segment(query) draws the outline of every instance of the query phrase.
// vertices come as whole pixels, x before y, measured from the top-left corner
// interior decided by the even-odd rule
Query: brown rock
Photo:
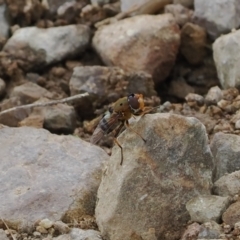
[[[196,240],[200,231],[200,227],[201,228],[199,224],[197,223],[192,223],[192,224],[188,226],[183,235],[181,239],[182,240]]]
[[[179,28],[171,14],[166,14],[162,15],[158,15],[154,16],[150,15],[143,15],[125,19],[98,29],[93,39],[93,46],[100,56],[105,64],[109,66],[118,66],[125,70],[130,72],[141,71],[145,71],[153,76],[155,83],[158,83],[164,80],[168,75],[175,61],[180,42]]]
[[[181,33],[181,46],[180,48],[181,52],[188,62],[193,65],[202,63],[203,60],[206,55],[206,47],[207,35],[205,30],[201,27],[195,24],[187,22],[183,27]]]
[[[230,225],[232,228],[234,225],[234,224],[240,221],[240,201],[238,201],[232,204],[228,208],[223,214],[222,218],[224,223]]]

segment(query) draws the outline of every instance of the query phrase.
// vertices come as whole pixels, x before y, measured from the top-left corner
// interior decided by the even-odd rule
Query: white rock
[[[230,204],[230,199],[227,197],[223,197],[211,195],[207,196],[199,196],[194,198],[187,202],[186,207],[191,217],[191,221],[202,223],[212,221],[216,221],[214,222],[220,223],[221,217],[223,213],[227,208]]]
[[[149,0],[121,0],[121,11],[124,12],[136,7],[143,5],[145,3],[149,2]]]
[[[82,52],[86,48],[89,43],[90,39],[90,30],[87,26],[78,24],[80,25],[70,25],[43,29],[35,27],[30,27],[20,28],[19,30],[15,31],[13,36],[8,40],[3,50],[11,54],[15,59],[19,59],[27,62],[22,64],[25,69],[33,68],[39,66],[39,64],[47,65],[56,62],[60,61],[70,56],[76,56]],[[31,65],[27,67],[27,63]]]
[[[39,222],[39,226],[41,226],[46,229],[48,229],[52,227],[53,225],[53,221],[52,221],[48,219],[44,219]]]
[[[240,34],[240,30],[239,30],[237,31],[236,31],[220,37],[214,42],[213,47],[213,54],[214,60],[217,70],[218,77],[223,88],[226,89],[230,87],[239,87],[240,85],[240,67],[239,69],[240,63],[240,40],[239,42]]]
[[[224,33],[230,32],[234,28],[238,28],[240,24],[240,7],[239,0],[210,0],[212,1],[206,0],[194,0],[194,6],[195,10],[194,17],[196,22],[201,26],[205,28],[210,36],[215,39],[219,36]]]

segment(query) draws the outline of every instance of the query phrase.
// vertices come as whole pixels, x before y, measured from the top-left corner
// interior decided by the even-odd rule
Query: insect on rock
[[[107,113],[103,116],[90,139],[91,143],[96,144],[104,135],[109,133],[115,130],[114,138],[114,142],[120,147],[121,151],[121,159],[120,166],[123,162],[123,151],[122,147],[118,141],[117,137],[121,130],[124,126],[134,132],[145,142],[147,141],[137,132],[130,127],[128,121],[133,115],[138,116],[143,115],[150,112],[144,105],[143,94],[130,94],[129,96],[118,99],[109,109]]]

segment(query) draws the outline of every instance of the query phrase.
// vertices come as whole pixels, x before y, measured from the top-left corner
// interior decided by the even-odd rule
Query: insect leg
[[[119,147],[121,151],[121,160],[120,165],[122,165],[123,161],[123,151],[122,147],[119,142],[118,143],[117,137],[124,125],[123,121],[120,126],[119,124],[119,126],[116,130],[115,134],[114,135],[114,139],[115,145],[116,143]]]
[[[136,134],[145,142],[147,141],[140,135],[140,134],[130,127],[129,122],[127,121],[125,121],[125,124],[126,128],[130,129],[132,131]]]

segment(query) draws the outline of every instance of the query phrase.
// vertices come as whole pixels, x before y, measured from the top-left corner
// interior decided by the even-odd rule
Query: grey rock
[[[131,10],[131,9],[136,7],[139,6],[140,6],[150,1],[148,0],[121,0],[121,11],[124,12]]]
[[[220,223],[221,217],[223,213],[227,208],[230,204],[230,199],[227,197],[223,197],[211,195],[207,195],[209,196],[198,196],[194,198],[187,202],[186,207],[191,217],[191,220],[194,221],[201,223],[212,221],[214,221],[218,223]]]
[[[176,4],[180,4],[188,8],[193,6],[194,2],[194,0],[173,0],[173,3]]]
[[[43,127],[54,133],[65,133],[65,134],[69,133],[73,133],[76,127],[76,123],[77,119],[76,118],[76,114],[74,108],[71,106],[63,104],[59,104],[55,106],[51,106],[45,107],[44,106],[43,113],[44,120]]]
[[[5,95],[6,88],[6,84],[3,79],[0,78],[0,97],[3,97],[4,93]]]
[[[223,94],[221,90],[218,86],[217,86],[210,88],[205,98],[205,103],[208,105],[215,105],[223,98]]]
[[[236,195],[240,195],[240,171],[236,171],[229,174],[227,174],[218,179],[214,184],[213,189],[213,193],[220,196],[229,196],[233,197]]]
[[[0,177],[0,182],[6,183],[1,187],[0,198],[0,215],[8,224],[9,228],[18,229],[25,231],[32,230],[37,221],[47,218],[52,222],[61,220],[69,223],[77,221],[85,215],[93,215],[94,211],[97,191],[101,178],[103,162],[109,158],[107,154],[101,149],[76,137],[70,136],[60,136],[52,134],[45,130],[26,127],[16,128],[10,128],[6,127],[0,129],[0,155],[1,157],[0,166],[2,173]]]
[[[228,173],[231,173],[240,170],[240,161],[239,163],[240,155],[240,137],[236,135],[230,134],[225,134],[220,132],[215,134],[212,140],[210,145],[211,149],[214,159],[214,169],[213,180],[214,182],[220,178],[221,177]]]
[[[157,15],[141,15],[128,18],[122,20],[106,26],[99,28],[96,32],[93,38],[93,47],[107,66],[117,66],[128,72],[144,71],[152,75],[155,83],[158,83],[164,80],[169,74],[174,64],[180,43],[180,33],[179,28],[172,14],[161,14]]]
[[[91,4],[96,4],[100,6],[105,5],[103,4],[107,4],[111,1],[109,0],[91,0]]]
[[[33,27],[20,28],[19,30],[15,31],[13,36],[9,39],[3,49],[5,51],[17,60],[19,65],[25,70],[37,69],[42,67],[65,59],[68,57],[78,56],[89,45],[90,37],[90,30],[87,26],[78,24],[80,25],[69,25],[65,26],[55,27],[44,29]]]
[[[209,222],[206,222],[201,225],[200,230],[198,237],[198,239],[218,239],[220,238],[220,234],[222,234],[222,227],[220,225],[213,221]]]
[[[71,239],[74,240],[86,239],[87,240],[100,240],[102,239],[99,231],[91,230],[84,230],[77,228],[73,228],[70,233]]]
[[[194,15],[194,19],[196,23],[205,28],[212,39],[215,39],[221,35],[221,34],[230,32],[231,29],[238,28],[240,24],[240,6],[238,0],[210,0],[212,1],[204,0],[194,0],[194,8],[195,10]]]
[[[18,98],[22,105],[23,104],[27,104],[32,103],[38,100],[42,97],[52,98],[53,96],[53,94],[44,88],[36,84],[31,82],[27,82],[19,86],[14,87],[13,90],[10,95],[11,97],[15,97]]]
[[[92,114],[97,106],[103,104],[110,103],[114,102],[121,97],[133,92],[137,92],[141,93],[146,97],[156,96],[156,93],[154,89],[154,83],[152,77],[148,74],[143,72],[139,72],[127,73],[121,69],[116,67],[90,66],[85,66],[83,67],[75,67],[71,78],[69,84],[71,95],[75,95],[84,92],[88,92],[89,96],[83,99],[80,99],[76,104],[77,108],[80,109],[79,113],[80,115],[87,114]]]
[[[240,85],[240,68],[239,70],[240,59],[239,55],[240,49],[240,42],[238,41],[240,37],[240,30],[239,30],[237,31],[236,31],[220,37],[213,43],[213,53],[214,61],[216,66],[218,77],[220,81],[221,86],[225,89],[232,87],[239,87]]]
[[[3,4],[0,4],[0,37],[8,38],[9,34],[10,27],[9,16],[7,10],[7,6],[4,2]]]
[[[76,0],[48,0],[48,9],[51,14],[56,14],[59,9],[60,8],[64,5],[70,3],[76,2]]]
[[[165,6],[164,11],[166,13],[171,13],[174,17],[175,18],[178,25],[182,26],[191,20],[192,14],[193,16],[193,11],[187,8],[180,4],[169,4]]]
[[[119,239],[129,240],[133,238],[132,234],[140,239],[150,228],[155,230],[155,234],[157,238],[166,240],[179,239],[186,223],[190,218],[186,210],[185,205],[191,198],[200,194],[210,194],[210,190],[212,185],[211,177],[212,175],[213,161],[209,146],[205,128],[197,119],[168,114],[157,114],[144,115],[137,123],[131,125],[131,127],[146,139],[146,143],[134,132],[128,129],[119,136],[118,141],[121,145],[123,149],[123,166],[120,165],[121,158],[119,146],[115,146],[112,151],[112,155],[106,166],[98,192],[98,202],[96,208],[96,219],[103,238],[114,240]]]
[[[55,231],[60,233],[62,234],[66,234],[70,232],[70,230],[69,226],[65,223],[64,223],[61,221],[57,221],[55,222],[54,223],[54,229]]]
[[[3,240],[9,240],[9,239],[6,234],[4,230],[2,229],[0,229],[0,239]]]

